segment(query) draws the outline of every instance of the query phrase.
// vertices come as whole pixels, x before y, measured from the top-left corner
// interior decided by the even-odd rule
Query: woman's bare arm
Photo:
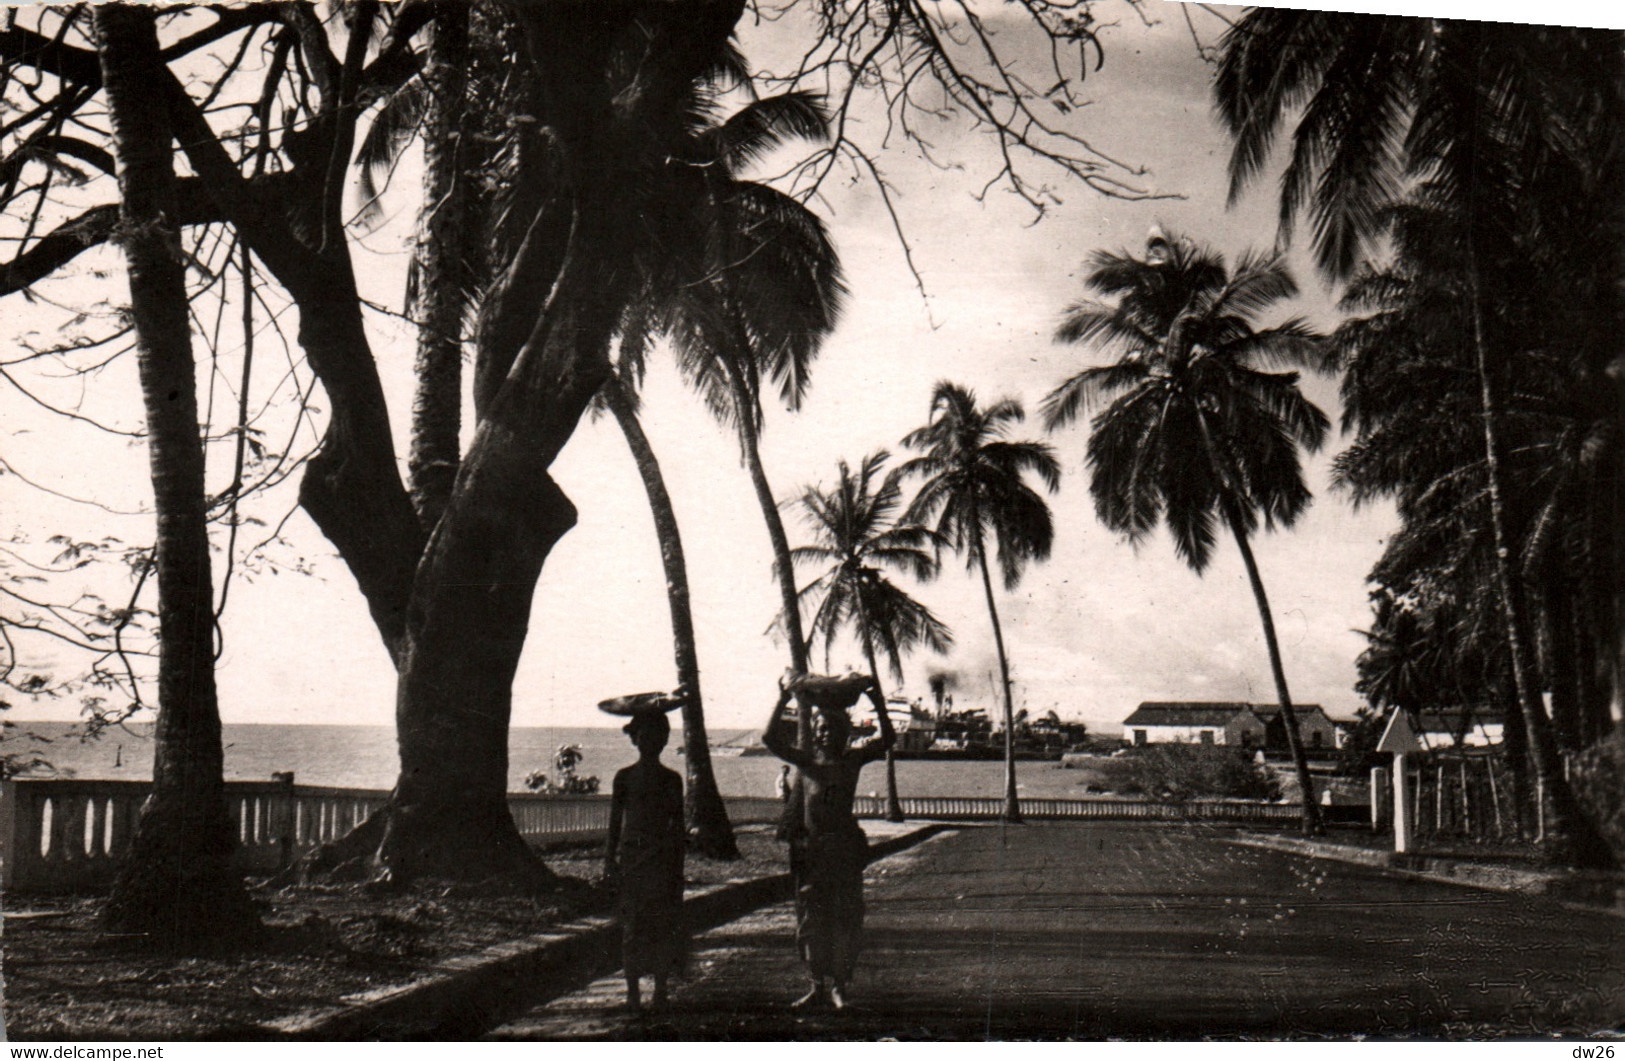
[[[879,730],[878,737],[863,746],[864,761],[873,761],[884,758],[887,752],[894,746],[896,737],[886,705],[876,684],[872,680],[865,692],[874,706]]]
[[[781,684],[780,694],[771,713],[762,737],[764,746],[777,757],[799,768],[804,768],[811,764],[811,757],[806,751],[783,739],[781,723],[784,710],[792,695],[791,689]]]

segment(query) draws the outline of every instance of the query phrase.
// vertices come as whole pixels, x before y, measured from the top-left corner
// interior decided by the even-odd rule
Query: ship
[[[888,699],[887,706],[897,737],[893,758],[898,760],[1001,761],[1005,753],[1003,732],[995,731],[985,709],[954,710],[950,707],[934,714],[922,708],[919,702],[895,696]],[[1058,761],[1073,743],[1083,741],[1081,726],[1075,735],[1072,727],[1055,719],[1052,713],[1030,724],[1019,724],[1014,753],[1017,761]],[[714,757],[767,756],[773,754],[762,744],[760,732],[752,730],[709,746]],[[874,719],[858,717],[853,719],[853,742],[860,743],[874,737],[879,731]]]

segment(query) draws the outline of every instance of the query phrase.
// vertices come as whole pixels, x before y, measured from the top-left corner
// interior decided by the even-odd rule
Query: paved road
[[[670,1014],[638,1023],[618,1012],[624,987],[614,976],[544,1005],[493,1033],[503,1039],[646,1038],[1169,1038],[1355,1034],[1469,1037],[1566,1031],[1584,1035],[1625,1026],[1625,919],[1539,899],[1391,876],[1376,870],[1230,844],[1214,829],[1054,824],[970,828],[946,834],[870,867],[868,943],[849,1012],[802,1018],[784,1008],[802,989],[788,904],[770,907],[698,937],[689,979],[678,987]]]

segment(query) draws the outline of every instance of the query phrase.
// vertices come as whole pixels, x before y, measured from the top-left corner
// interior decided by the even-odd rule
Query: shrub
[[[1237,798],[1274,800],[1280,797],[1280,788],[1272,771],[1256,763],[1252,752],[1246,749],[1220,746],[1179,744],[1156,744],[1137,747],[1132,758],[1133,778],[1122,790],[1127,793],[1143,793],[1149,797],[1182,800],[1197,798]]]

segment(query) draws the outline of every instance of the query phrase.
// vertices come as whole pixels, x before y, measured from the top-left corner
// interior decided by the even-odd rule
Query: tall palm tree
[[[966,556],[968,567],[980,574],[991,622],[1000,672],[1005,740],[1005,821],[1021,821],[1014,762],[1014,712],[1008,661],[990,575],[989,545],[994,546],[1006,589],[1017,586],[1027,562],[1047,559],[1053,542],[1053,523],[1047,503],[1025,480],[1025,473],[1035,474],[1051,494],[1059,488],[1060,467],[1049,446],[1040,442],[1007,440],[1009,428],[1025,419],[1020,402],[1005,398],[983,409],[970,389],[942,380],[934,388],[929,423],[905,436],[904,445],[920,453],[902,466],[902,474],[923,479],[904,519],[930,526],[950,547]]]
[[[108,928],[160,940],[219,941],[243,938],[260,923],[232,861],[237,839],[227,808],[213,646],[214,622],[204,476],[183,260],[180,255],[170,124],[161,98],[150,90],[162,67],[154,13],[130,4],[95,8],[98,50],[118,166],[122,244],[126,255],[141,388],[147,417],[152,478],[157,515],[156,560],[160,630],[157,727],[155,735],[152,791],[103,913]]]
[[[1488,520],[1494,547],[1494,578],[1517,699],[1538,779],[1549,799],[1540,811],[1552,856],[1587,863],[1611,861],[1568,788],[1539,693],[1524,580],[1509,522],[1503,429],[1508,372],[1521,350],[1494,337],[1490,274],[1515,257],[1517,229],[1537,227],[1547,240],[1581,242],[1606,232],[1617,242],[1598,253],[1600,280],[1567,296],[1596,322],[1618,318],[1620,300],[1617,240],[1621,227],[1617,196],[1606,190],[1625,178],[1619,143],[1625,61],[1615,33],[1444,20],[1402,19],[1253,8],[1224,37],[1215,89],[1220,111],[1236,141],[1231,159],[1232,199],[1266,164],[1277,132],[1296,113],[1290,161],[1281,183],[1283,236],[1301,210],[1310,212],[1320,267],[1333,279],[1347,278],[1385,232],[1385,208],[1418,180],[1427,180],[1419,201],[1454,213],[1464,221],[1458,264],[1474,358]],[[1620,373],[1625,357],[1605,344],[1586,342],[1589,371]],[[1617,645],[1625,597],[1616,591],[1609,623]],[[1618,532],[1598,544],[1624,564]],[[1625,686],[1625,658],[1615,649],[1615,687]],[[1610,382],[1616,397],[1625,393],[1625,380]]]
[[[823,340],[834,328],[845,292],[838,257],[821,220],[802,203],[769,186],[741,176],[757,160],[793,138],[819,140],[828,134],[821,100],[808,93],[789,93],[760,99],[720,120],[712,96],[700,91],[692,105],[690,132],[673,175],[673,222],[665,227],[664,251],[642,271],[644,290],[630,311],[622,333],[635,340],[622,357],[639,358],[638,340],[664,335],[670,342],[682,372],[717,418],[735,430],[770,539],[782,608],[780,615],[794,670],[805,673],[810,668],[787,533],[760,454],[763,385],[772,384],[786,408],[798,410],[810,384],[810,368]]]
[[[471,9],[462,5],[446,5],[435,20],[421,82],[424,116],[424,208],[409,278],[409,307],[420,314],[409,463],[409,490],[421,523],[431,531],[447,505],[460,461],[463,331],[473,301],[474,264],[481,241],[476,211],[481,200],[476,187],[481,139],[462,135],[468,112]],[[368,133],[389,129],[387,122],[375,122]],[[411,99],[414,92],[397,93],[396,99]],[[362,175],[370,175],[370,168],[363,163]]]
[[[808,94],[791,94],[757,99],[722,119],[715,98],[728,83],[744,81],[742,61],[730,53],[707,80],[694,84],[685,137],[666,168],[652,221],[657,233],[638,258],[639,287],[623,318],[618,368],[598,398],[615,417],[634,454],[654,515],[667,582],[679,683],[688,694],[683,709],[689,828],[697,831],[700,847],[717,857],[732,857],[737,851],[711,767],[684,558],[677,523],[656,457],[637,417],[635,392],[654,339],[668,338],[680,369],[720,419],[735,424],[774,548],[781,595],[796,600],[789,547],[759,452],[760,404],[756,397],[763,373],[779,381],[788,404],[798,405],[807,388],[809,365],[820,339],[832,328],[841,293],[838,260],[819,219],[799,203],[769,187],[740,177],[752,161],[794,138],[819,138],[826,131],[820,103]],[[787,624],[794,668],[809,669],[797,613]]]
[[[897,520],[902,506],[901,473],[897,469],[881,476],[889,454],[881,450],[865,458],[856,471],[841,459],[835,484],[827,489],[808,485],[797,500],[814,543],[791,549],[793,562],[823,564],[827,570],[800,591],[801,598],[818,602],[812,612],[811,639],[823,639],[826,649],[844,629],[854,630],[878,688],[881,681],[876,652],[884,653],[893,678],[902,681],[902,654],[922,645],[940,654],[952,645],[952,632],[923,605],[885,576],[888,569],[904,572],[923,582],[933,578],[940,567],[934,550],[943,543],[931,529]],[[887,749],[887,819],[904,820],[897,791],[894,753]]]
[[[1231,273],[1221,256],[1183,239],[1152,238],[1145,260],[1110,252],[1096,252],[1085,282],[1096,294],[1115,301],[1083,300],[1068,309],[1056,338],[1119,354],[1117,361],[1078,372],[1045,397],[1044,423],[1052,431],[1109,400],[1092,422],[1087,452],[1097,516],[1109,527],[1139,542],[1160,523],[1168,525],[1177,553],[1199,575],[1212,557],[1216,522],[1227,526],[1237,544],[1257,603],[1282,716],[1301,791],[1306,832],[1320,832],[1320,818],[1269,605],[1250,542],[1259,525],[1291,527],[1311,499],[1299,463],[1299,447],[1318,450],[1329,428],[1326,416],[1297,390],[1297,372],[1265,372],[1259,366],[1317,364],[1318,338],[1298,318],[1269,329],[1254,328],[1254,320],[1298,291],[1279,258],[1246,256]]]
[[[535,180],[521,194],[515,187],[520,151],[535,150],[536,132],[511,121],[513,114],[537,112],[536,85],[524,63],[516,62],[518,28],[509,13],[489,5],[449,4],[436,6],[427,24],[429,35],[420,72],[378,101],[358,142],[354,160],[361,203],[358,219],[367,226],[384,221],[380,180],[395,172],[404,150],[416,139],[423,148],[421,211],[406,279],[406,309],[417,325],[408,479],[412,503],[426,532],[432,530],[447,505],[461,460],[463,367],[470,324],[498,265],[517,252],[516,218],[534,216],[536,204],[517,200],[543,193]]]
[[[654,450],[638,418],[636,390],[622,374],[630,369],[623,363],[600,391],[600,401],[609,409],[628,444],[643,483],[654,522],[664,570],[678,684],[685,694],[682,706],[685,774],[685,823],[699,851],[711,858],[730,860],[739,858],[737,843],[712,768],[685,557],[675,510]]]

